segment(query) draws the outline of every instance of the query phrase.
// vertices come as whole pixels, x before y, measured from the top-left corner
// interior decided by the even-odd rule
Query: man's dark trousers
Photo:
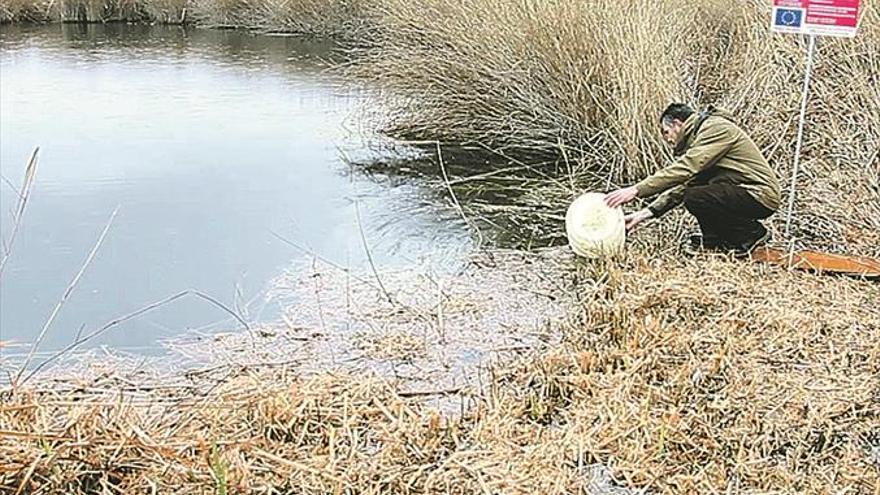
[[[687,187],[684,194],[684,207],[698,220],[703,237],[703,244],[708,247],[740,248],[749,247],[766,234],[766,228],[757,220],[769,217],[775,212],[761,204],[745,188],[732,184],[720,183]]]

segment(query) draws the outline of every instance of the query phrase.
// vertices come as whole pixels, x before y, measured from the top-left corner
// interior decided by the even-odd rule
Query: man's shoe
[[[771,234],[765,227],[761,226],[761,232],[752,240],[735,247],[733,250],[734,256],[739,257],[747,257],[758,247],[767,243],[771,238]]]
[[[688,238],[683,247],[685,252],[691,255],[695,255],[701,252],[710,251],[720,251],[724,250],[724,246],[722,242],[716,238],[712,237],[705,237],[701,234],[691,234]]]

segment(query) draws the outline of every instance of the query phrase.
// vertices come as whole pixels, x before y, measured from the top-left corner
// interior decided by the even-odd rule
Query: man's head
[[[660,118],[661,132],[664,140],[672,146],[676,144],[684,122],[695,112],[692,108],[685,104],[681,103],[672,103],[665,109]]]

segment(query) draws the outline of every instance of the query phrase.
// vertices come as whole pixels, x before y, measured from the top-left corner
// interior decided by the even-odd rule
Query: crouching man
[[[645,220],[659,217],[681,203],[698,221],[702,235],[690,236],[688,248],[731,251],[744,255],[769,238],[769,233],[759,220],[767,218],[780,207],[780,188],[778,178],[757,146],[747,134],[733,122],[731,114],[723,110],[710,107],[707,111],[698,113],[685,104],[673,103],[663,112],[660,120],[662,137],[674,148],[674,163],[636,184],[610,193],[606,197],[606,203],[611,207],[617,207],[638,198],[644,198],[660,194],[647,208],[625,216],[628,231]]]

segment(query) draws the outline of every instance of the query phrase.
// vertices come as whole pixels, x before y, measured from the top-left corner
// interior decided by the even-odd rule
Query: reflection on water
[[[339,264],[357,266],[366,263],[352,201],[358,197],[363,227],[375,260],[384,267],[426,259],[448,265],[469,248],[469,236],[453,210],[426,199],[425,190],[414,184],[389,185],[347,172],[341,152],[357,160],[369,155],[358,134],[353,110],[368,98],[323,71],[334,55],[332,45],[286,37],[262,37],[240,32],[116,25],[57,25],[28,27],[3,26],[0,35],[0,161],[3,177],[18,186],[32,147],[42,146],[35,191],[0,286],[0,341],[31,341],[82,263],[114,208],[121,208],[106,241],[50,331],[43,348],[52,349],[66,345],[81,327],[88,331],[148,303],[189,288],[205,291],[254,319],[273,319],[273,309],[262,303],[265,286],[300,254],[273,235],[273,231]],[[157,339],[210,324],[232,326],[225,314],[204,301],[186,299],[122,326],[95,342],[121,348],[153,348]],[[4,238],[8,237],[16,194],[5,181],[0,186]]]

